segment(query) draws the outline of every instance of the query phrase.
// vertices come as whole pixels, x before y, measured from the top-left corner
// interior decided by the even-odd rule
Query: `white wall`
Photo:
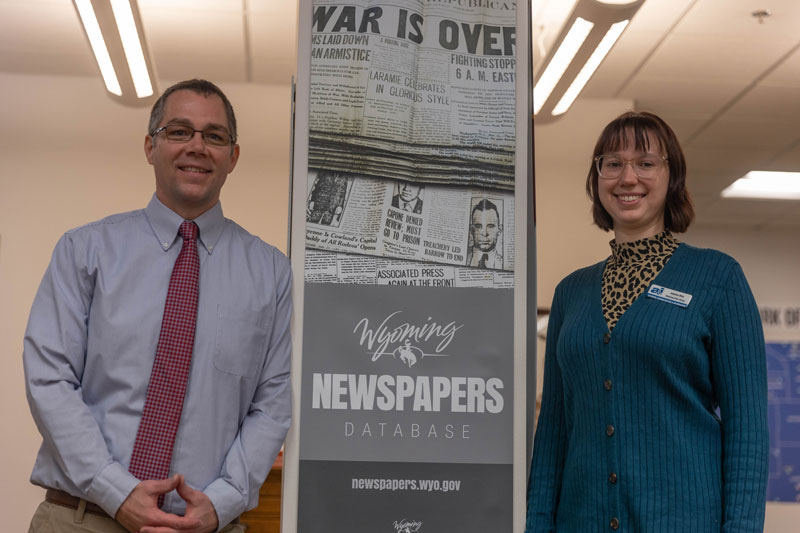
[[[26,531],[33,511],[43,497],[43,491],[27,482],[41,440],[27,408],[21,359],[22,340],[30,306],[57,238],[66,230],[110,214],[145,207],[154,189],[154,177],[143,153],[143,144],[149,110],[123,108],[106,97],[100,79],[10,75],[0,75],[0,204],[0,350],[4,357],[0,394],[3,452],[0,456],[0,510],[4,531]],[[237,111],[241,152],[240,162],[223,189],[222,200],[225,215],[279,248],[286,250],[288,213],[290,90],[288,86],[222,85]],[[9,124],[25,124],[11,130]]]
[[[692,227],[682,238],[690,244],[717,249],[729,254],[739,262],[743,269],[759,306],[770,305],[775,306],[800,305],[800,284],[796,281],[800,266],[800,237],[797,230],[788,228],[783,229],[763,230],[741,228],[737,229],[710,227]],[[800,341],[800,331],[766,329],[765,334],[768,341]]]

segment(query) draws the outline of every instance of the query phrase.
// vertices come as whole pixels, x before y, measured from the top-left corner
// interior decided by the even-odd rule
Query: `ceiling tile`
[[[800,227],[800,201],[788,201],[781,201],[787,204],[787,209],[782,212],[782,214],[776,217],[771,224],[776,227]]]
[[[236,12],[241,14],[243,5],[242,0],[137,0],[141,13],[148,12],[159,9],[176,10],[185,12],[189,12],[201,10],[205,11],[226,12]]]
[[[691,187],[701,193],[712,192],[718,193],[750,170],[762,167],[763,163],[771,158],[776,150],[772,149],[754,148],[747,147],[734,149],[723,146],[710,146],[695,144],[683,145],[688,171],[687,180]]]
[[[800,3],[795,0],[772,0],[762,3],[757,3],[750,0],[698,0],[687,15],[676,28],[677,32],[725,36],[740,35],[744,41],[763,40],[787,38],[794,39],[797,34],[797,22],[800,18]],[[770,17],[764,18],[762,23],[751,14],[759,8],[769,8],[772,13]]]
[[[690,115],[682,113],[677,113],[673,111],[662,112],[661,116],[669,125],[673,130],[681,143],[685,143],[688,138],[705,124],[711,117],[711,113],[707,113],[694,115]]]
[[[153,9],[142,13],[143,20],[151,46],[158,46],[161,53],[177,49],[183,56],[194,55],[201,57],[208,52],[214,55],[242,54],[244,18],[241,12],[218,12],[209,10]]]
[[[693,160],[687,157],[687,185],[692,195],[716,201],[720,198],[720,192],[732,183],[742,175],[738,172],[717,172],[704,170],[700,167],[694,164]]]
[[[715,113],[728,101],[742,91],[748,80],[741,80],[723,82],[704,79],[697,79],[688,83],[684,80],[656,79],[646,79],[642,77],[636,77],[618,96],[635,99],[637,108],[666,114],[671,113],[678,113],[692,115],[711,115]]]
[[[162,9],[141,10],[147,37],[159,77],[170,79],[183,79],[195,77],[203,77],[218,81],[245,81],[244,19],[241,12],[182,9]]]
[[[749,119],[729,118],[727,113],[697,135],[691,139],[696,144],[706,146],[721,146],[733,151],[742,148],[760,148],[771,149],[775,151],[786,145],[786,123],[782,121],[759,119]]]
[[[796,38],[774,39],[754,41],[730,32],[724,35],[673,33],[664,41],[638,73],[637,78],[691,82],[748,82],[760,75],[796,44]]]
[[[769,161],[769,164],[765,166],[764,170],[798,171],[800,171],[800,139],[795,139],[790,148],[782,151]]]
[[[692,0],[674,0],[669,2],[657,1],[649,1],[644,3],[600,67],[582,92],[587,96],[593,98],[605,98],[616,96],[632,72],[640,66],[654,49],[661,38],[678,19]]]
[[[253,82],[257,83],[276,84],[289,84],[296,68],[296,24],[288,24],[281,18],[277,18],[268,14],[254,13],[249,16]]]
[[[267,13],[281,18],[275,22],[284,25],[296,24],[298,5],[297,0],[291,1],[261,0],[248,0],[248,11],[251,13]]]
[[[84,34],[77,14],[72,4],[67,2],[31,1],[32,2],[0,3],[0,48],[3,52],[0,56],[0,71],[37,74],[51,74],[94,75],[99,73],[87,40]]]
[[[796,49],[792,54],[772,72],[763,79],[762,83],[775,86],[784,86],[800,88],[800,50]]]
[[[655,33],[660,34],[677,22],[684,12],[695,0],[681,0],[657,1],[649,0],[644,3],[635,15],[626,31]]]
[[[605,59],[587,85],[582,94],[588,97],[597,98],[606,98],[614,96],[628,79],[632,71],[644,61],[655,43],[654,35],[649,32],[634,32],[629,29],[623,35]]]
[[[800,101],[798,87],[778,86],[760,83],[749,91],[724,113],[726,118],[761,120],[767,119],[771,121],[796,124],[800,123]]]

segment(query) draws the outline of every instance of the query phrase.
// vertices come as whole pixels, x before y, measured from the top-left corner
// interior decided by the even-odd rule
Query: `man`
[[[290,356],[291,272],[286,257],[223,216],[219,196],[228,174],[235,169],[240,150],[236,142],[236,122],[231,104],[219,88],[205,80],[191,80],[169,87],[154,105],[144,145],[146,158],[154,168],[156,191],[146,209],[115,215],[67,232],[58,243],[33,304],[24,343],[24,364],[29,405],[43,439],[30,481],[49,490],[31,522],[31,531],[112,531],[171,532],[242,531],[237,515],[257,505],[259,490],[281,446],[290,423]]]
[[[423,201],[419,196],[424,187],[405,181],[397,181],[395,188],[396,192],[393,196],[392,201],[392,207],[398,208],[404,211],[412,212],[418,214],[422,212]]]
[[[499,237],[502,232],[502,227],[497,206],[487,199],[483,199],[474,206],[471,213],[470,234],[472,238],[472,245],[467,252],[467,266],[496,269],[503,269],[503,260],[502,253],[497,247]]]

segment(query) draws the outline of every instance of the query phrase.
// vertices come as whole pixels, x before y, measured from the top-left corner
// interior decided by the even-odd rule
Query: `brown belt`
[[[78,509],[81,499],[71,495],[61,490],[47,488],[46,493],[45,500],[50,503],[73,509]],[[85,512],[102,516],[108,518],[112,518],[99,506],[93,503],[87,501],[86,503]],[[229,523],[234,524],[239,524],[241,520],[237,517]]]
[[[73,509],[78,509],[81,499],[71,495],[61,490],[55,489],[47,489],[45,499],[47,502]],[[101,507],[93,503],[86,501],[85,512],[109,518],[111,518]]]

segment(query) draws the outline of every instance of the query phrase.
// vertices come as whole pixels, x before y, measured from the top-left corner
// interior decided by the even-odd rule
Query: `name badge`
[[[653,284],[648,290],[647,297],[666,302],[684,308],[688,306],[692,298],[692,295],[664,287]]]

